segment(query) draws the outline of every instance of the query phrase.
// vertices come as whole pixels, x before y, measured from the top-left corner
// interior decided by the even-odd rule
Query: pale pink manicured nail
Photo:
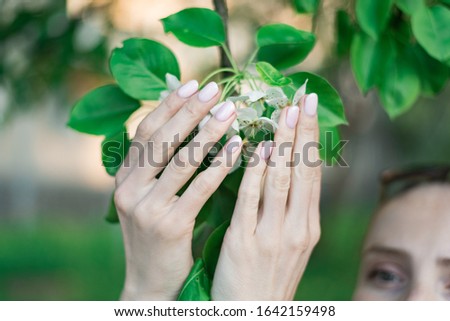
[[[219,90],[218,85],[214,82],[210,82],[200,91],[198,95],[198,99],[202,102],[207,102],[213,98],[218,92]]]
[[[288,107],[288,109],[286,115],[286,124],[289,128],[293,129],[296,125],[298,120],[299,112],[299,107],[297,106],[291,106],[293,107]]]
[[[307,95],[304,106],[304,110],[307,115],[310,116],[315,116],[317,112],[318,98],[317,94],[313,93],[312,93],[308,95]]]
[[[198,89],[199,84],[198,83],[196,80],[191,80],[189,81],[178,89],[177,93],[179,97],[184,98],[188,98],[194,94]]]
[[[228,101],[226,102],[225,102],[215,114],[215,118],[220,121],[223,122],[229,119],[232,114],[233,114],[235,110],[235,106],[232,102]]]
[[[266,160],[270,158],[273,148],[273,142],[271,141],[264,141],[261,148],[260,153],[261,158],[264,160]]]
[[[226,146],[226,149],[228,153],[233,153],[237,151],[240,147],[242,143],[242,139],[239,135],[235,135],[229,140]]]

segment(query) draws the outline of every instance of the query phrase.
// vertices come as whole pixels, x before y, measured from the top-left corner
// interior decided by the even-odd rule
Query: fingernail
[[[286,124],[289,128],[293,129],[296,125],[298,120],[299,112],[299,107],[297,106],[288,107],[288,108],[286,116]]]
[[[237,151],[240,147],[242,143],[242,139],[239,135],[235,135],[229,140],[227,144],[226,149],[228,153],[233,153]]]
[[[273,148],[273,142],[271,141],[264,141],[261,148],[260,153],[261,158],[264,160],[266,160],[270,158]]]
[[[183,98],[187,98],[193,95],[198,89],[198,82],[195,80],[191,80],[189,81],[178,89],[177,93],[179,97]]]
[[[313,93],[307,95],[304,106],[304,112],[309,116],[315,116],[317,112],[318,98],[317,94]]]
[[[229,119],[232,114],[233,114],[235,110],[235,106],[232,102],[228,101],[229,102],[225,102],[215,114],[215,118],[220,121],[223,122]]]
[[[218,92],[219,90],[218,85],[214,82],[210,82],[199,92],[198,99],[202,102],[207,102],[213,98]]]

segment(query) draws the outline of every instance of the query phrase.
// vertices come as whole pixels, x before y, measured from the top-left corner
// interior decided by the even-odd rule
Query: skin
[[[276,132],[270,160],[266,161],[261,157],[262,147],[258,147],[252,161],[258,165],[247,168],[241,184],[235,209],[230,226],[225,235],[214,277],[211,293],[213,300],[292,300],[313,249],[320,237],[319,208],[321,167],[317,148],[309,148],[307,161],[317,162],[315,166],[309,166],[307,162],[301,161],[298,165],[291,167],[285,165],[293,159],[293,154],[301,154],[305,161],[304,148],[306,144],[318,141],[318,127],[317,114],[310,115],[304,110],[317,108],[317,95],[305,105],[305,97],[301,100],[299,120],[294,128],[289,128],[285,120],[289,111],[288,107],[282,110],[279,125]],[[290,143],[291,148],[283,149],[282,145]]]
[[[124,242],[126,258],[126,277],[122,296],[122,300],[175,300],[193,264],[191,248],[193,230],[197,214],[228,173],[240,154],[241,145],[235,143],[231,150],[229,143],[220,151],[213,162],[217,166],[212,166],[196,177],[180,197],[175,195],[191,177],[212,146],[211,142],[216,142],[224,135],[236,116],[234,110],[226,120],[220,121],[213,117],[208,122],[189,144],[181,150],[169,161],[174,154],[175,149],[208,113],[219,99],[221,93],[217,90],[216,94],[206,102],[201,102],[198,91],[186,98],[175,92],[168,96],[158,107],[143,120],[139,126],[126,160],[116,176],[115,204],[119,214]],[[144,159],[149,153],[152,157],[153,163]],[[168,150],[165,146],[167,142],[172,143]],[[180,140],[173,139],[178,135]],[[144,149],[135,147],[142,145]],[[192,148],[192,143],[198,146]],[[155,177],[162,172],[161,177]]]
[[[181,196],[175,195],[191,177],[209,150],[204,146],[212,147],[211,142],[217,142],[226,132],[236,117],[235,111],[225,121],[212,117],[194,138],[196,149],[189,145],[173,155],[179,141],[173,139],[178,135],[182,141],[208,113],[220,97],[220,91],[207,102],[202,102],[198,92],[187,98],[176,92],[172,93],[151,113],[140,124],[126,160],[116,176],[115,202],[122,228],[126,258],[126,276],[122,300],[175,300],[193,264],[191,245],[195,219],[203,205],[218,187],[239,157],[242,144],[235,144],[232,149],[229,141],[217,156],[213,165],[195,178]],[[260,158],[263,148],[260,143],[253,157],[254,166],[248,167],[242,182],[233,218],[224,240],[211,293],[215,300],[241,299],[280,300],[292,299],[309,257],[320,236],[319,213],[320,179],[321,172],[317,147],[304,149],[305,145],[318,141],[317,96],[311,93],[313,103],[305,107],[306,95],[301,100],[301,105],[283,109],[272,148],[264,148],[268,157]],[[294,152],[303,156],[305,150],[308,155],[308,161],[317,162],[315,166],[307,166],[303,162],[294,167],[287,166]],[[144,160],[149,153],[159,165]],[[185,162],[190,152],[196,162]],[[177,165],[176,159],[181,159],[186,166]],[[165,143],[172,143],[168,150],[164,150]],[[143,144],[144,149],[132,148]]]
[[[363,254],[358,283],[354,295],[354,300],[450,300],[450,184],[440,184],[434,183],[417,187],[400,195],[381,207],[375,215],[363,247]]]

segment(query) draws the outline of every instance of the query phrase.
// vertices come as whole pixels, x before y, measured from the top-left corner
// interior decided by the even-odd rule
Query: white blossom
[[[168,89],[163,91],[161,91],[159,99],[161,101],[166,98],[169,94],[177,90],[182,85],[178,78],[175,76],[169,73],[166,73],[165,75],[166,85]]]

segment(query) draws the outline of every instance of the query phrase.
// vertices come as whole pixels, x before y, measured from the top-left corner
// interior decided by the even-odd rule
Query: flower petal
[[[306,88],[308,80],[309,79],[306,79],[302,86],[297,90],[294,96],[292,104],[294,106],[298,105],[299,102],[302,96],[304,96],[306,92]]]
[[[166,73],[165,76],[167,86],[169,90],[170,91],[174,91],[180,87],[181,86],[181,82],[179,81],[177,77],[169,73]]]
[[[267,95],[263,92],[259,91],[252,91],[246,94],[247,97],[248,95],[248,100],[251,102],[255,102],[266,96]]]

